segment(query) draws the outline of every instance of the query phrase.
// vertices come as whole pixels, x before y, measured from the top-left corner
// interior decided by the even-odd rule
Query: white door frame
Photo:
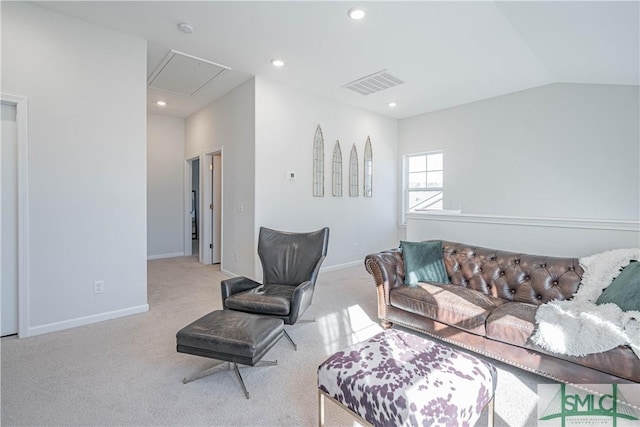
[[[214,245],[212,252],[212,263],[222,263],[222,179],[222,152],[213,155],[212,159],[214,166],[214,171],[212,177],[214,188],[213,186],[212,193],[214,208],[212,212],[212,238]]]
[[[200,248],[199,261],[203,264],[212,264],[212,260],[213,250],[210,245],[214,244],[213,239],[213,213],[209,206],[213,203],[212,173],[210,168],[214,156],[220,156],[220,174],[222,182],[222,173],[224,158],[222,151],[222,147],[220,149],[205,153],[201,156],[200,181],[201,194],[200,205],[201,208],[199,236],[200,240]],[[220,254],[222,251],[222,234],[220,237]],[[221,181],[220,189],[221,193],[224,187]],[[222,230],[223,219],[221,213],[221,228]],[[220,199],[222,202],[222,195]]]
[[[183,247],[184,256],[192,256],[192,233],[191,204],[191,192],[193,187],[192,182],[192,178],[193,160],[199,160],[200,156],[196,156],[185,159],[184,176],[184,195],[183,200],[184,204],[183,215],[184,228],[183,233],[184,238]],[[200,224],[198,224],[198,234],[200,230]],[[200,216],[198,214],[198,222]],[[201,198],[198,193],[198,198]]]
[[[29,336],[29,277],[28,240],[29,232],[28,221],[29,217],[28,204],[28,101],[26,97],[12,95],[1,93],[0,98],[2,102],[16,105],[17,147],[18,154],[17,165],[18,195],[18,254],[18,337],[24,338]]]
[[[210,160],[215,154],[221,156],[221,195],[220,199],[223,200],[224,190],[224,163],[223,146],[213,150],[190,156],[185,159],[184,182],[184,252],[186,257],[192,255],[191,222],[191,218],[189,214],[191,208],[192,168],[192,161],[198,158],[200,163],[199,186],[200,190],[199,201],[198,229],[199,247],[199,262],[203,264],[211,264],[211,258],[212,252],[208,245],[212,243],[211,227],[212,217],[209,205],[211,203],[211,177],[209,168]],[[220,253],[221,255],[221,270],[224,262],[223,256],[224,238],[224,215],[221,209]]]

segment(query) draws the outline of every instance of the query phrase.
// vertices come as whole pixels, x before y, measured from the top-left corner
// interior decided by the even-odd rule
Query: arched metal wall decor
[[[332,195],[336,197],[342,197],[343,193],[342,188],[343,187],[342,180],[342,158],[341,147],[338,139],[335,144],[333,152],[332,165]]]
[[[355,144],[353,144],[350,155],[349,164],[349,197],[359,197],[359,182],[358,159],[357,150]]]
[[[324,139],[320,125],[318,125],[315,133],[313,149],[313,197],[324,197]]]
[[[372,177],[373,167],[372,150],[370,138],[368,135],[365,146],[364,157],[364,197],[372,197]]]

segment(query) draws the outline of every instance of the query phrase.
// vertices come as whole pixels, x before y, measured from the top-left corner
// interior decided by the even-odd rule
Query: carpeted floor
[[[362,266],[320,273],[312,306],[303,317],[316,319],[316,323],[302,323],[286,328],[298,345],[297,352],[283,339],[264,358],[280,362],[276,367],[242,368],[242,375],[251,394],[251,400],[246,400],[232,371],[224,372],[184,385],[182,379],[212,365],[212,360],[178,353],[175,349],[175,333],[193,320],[221,306],[219,283],[225,277],[216,266],[199,265],[194,257],[148,261],[148,296],[151,310],[147,313],[25,339],[10,337],[1,339],[1,426],[143,426],[317,426],[316,368],[327,356],[353,343],[368,338],[381,330],[376,320],[376,296],[372,279]],[[499,370],[495,426],[536,426],[537,384],[550,381],[496,362]],[[330,403],[327,407],[327,424],[333,426],[353,426],[355,421],[344,411]],[[478,425],[487,424],[484,416]]]

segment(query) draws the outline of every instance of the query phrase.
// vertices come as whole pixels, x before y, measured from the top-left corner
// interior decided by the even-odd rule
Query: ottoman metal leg
[[[236,363],[233,363],[234,371],[239,381],[245,395],[246,399],[250,399],[250,395],[246,387],[239,371]]]
[[[190,377],[183,379],[183,385],[188,383],[211,375],[221,371],[223,366],[227,365],[227,370],[229,362],[220,361],[222,362],[217,363],[209,368],[205,370],[195,374]]]
[[[185,384],[214,374],[223,371],[220,367],[226,366],[226,370],[230,370],[232,368],[239,381],[246,398],[250,400],[250,394],[245,385],[237,364],[234,362],[226,362],[222,361],[203,371],[195,374],[188,378],[183,378],[183,384]],[[276,366],[279,363],[276,361],[265,361],[261,360],[252,367]]]
[[[319,427],[325,427],[325,401],[333,402],[336,406],[340,408],[354,418],[358,424],[364,427],[374,427],[374,425],[358,414],[349,409],[347,406],[331,397],[327,395],[318,388],[318,417]]]
[[[318,391],[318,423],[319,427],[324,427],[325,423],[325,415],[324,410],[325,412],[324,397],[322,393],[323,392]]]
[[[272,366],[276,366],[278,365],[278,361],[277,360],[273,361],[266,361],[262,360],[258,362],[252,367],[261,367]]]
[[[487,406],[488,420],[488,424],[487,422],[488,427],[493,427],[494,425],[494,420],[495,400],[495,394],[494,396],[489,402]]]

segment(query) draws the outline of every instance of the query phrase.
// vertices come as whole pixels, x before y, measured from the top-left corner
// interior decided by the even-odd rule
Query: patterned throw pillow
[[[424,242],[413,242],[401,241],[400,247],[403,253],[403,257],[405,266],[405,284],[411,286],[415,286],[420,282],[450,283],[443,260],[442,241]]]
[[[604,291],[596,301],[597,305],[608,303],[613,303],[617,305],[624,311],[640,311],[640,262],[631,262],[619,274]]]

